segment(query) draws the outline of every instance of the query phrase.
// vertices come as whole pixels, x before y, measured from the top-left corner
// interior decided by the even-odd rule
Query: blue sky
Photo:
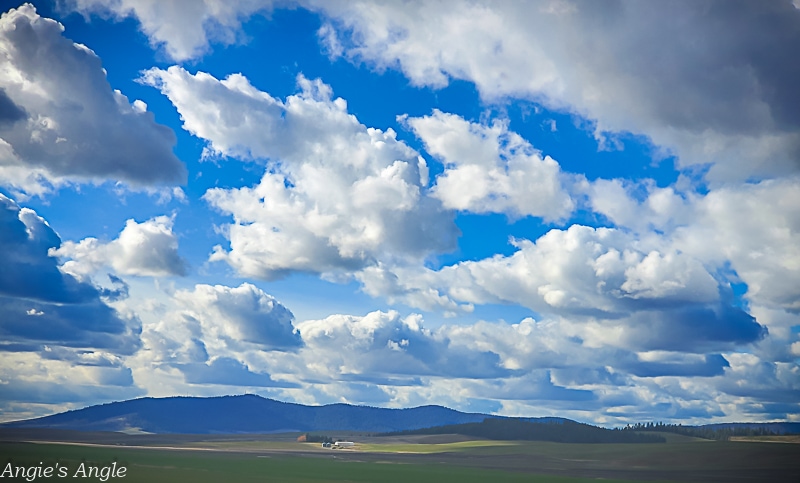
[[[800,44],[800,11],[794,2],[596,2],[549,0],[523,3],[337,2],[71,0],[6,6],[0,24],[0,197],[2,216],[0,295],[0,418],[12,420],[138,396],[252,394],[308,404],[343,402],[391,407],[439,404],[458,409],[530,416],[556,415],[607,425],[654,420],[681,422],[800,420],[800,102],[795,91],[800,75],[792,54]]]

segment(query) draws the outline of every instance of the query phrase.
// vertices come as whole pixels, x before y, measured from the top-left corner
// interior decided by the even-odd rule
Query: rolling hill
[[[265,433],[334,430],[377,432],[399,431],[448,424],[479,422],[489,415],[483,414],[465,413],[439,406],[425,406],[407,409],[389,409],[339,404],[312,406],[282,402],[253,395],[241,395],[205,398],[191,397],[143,398],[88,407],[45,417],[2,424],[5,428],[41,428],[92,431],[125,431],[136,430],[153,433],[209,434],[214,433]]]
[[[419,434],[455,433],[496,438],[495,433],[511,439],[540,439],[550,441],[583,441],[628,438],[619,434],[627,431],[614,431],[557,417],[531,418],[506,418],[494,415],[462,412],[440,406],[431,405],[405,409],[393,409],[337,404],[314,406],[283,402],[252,395],[215,397],[190,397],[144,398],[98,405],[39,418],[0,424],[0,428],[33,428],[88,431],[140,432],[164,434],[243,434],[320,431],[352,431],[373,433],[412,432]],[[716,431],[726,428],[759,427],[776,434],[800,433],[800,423],[730,423],[680,427],[681,431],[705,429]]]

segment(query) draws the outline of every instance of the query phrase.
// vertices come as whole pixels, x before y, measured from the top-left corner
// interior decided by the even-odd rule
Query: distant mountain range
[[[64,429],[90,431],[140,431],[152,433],[216,434],[223,433],[266,433],[341,430],[371,432],[403,431],[441,425],[484,421],[488,414],[465,413],[439,406],[425,406],[408,409],[389,409],[343,404],[312,406],[282,402],[253,395],[241,395],[204,398],[192,397],[143,398],[88,407],[40,418],[2,424],[0,427]]]
[[[492,415],[477,413],[466,413],[439,406],[427,406],[405,409],[393,409],[337,404],[314,406],[282,402],[253,395],[239,395],[207,398],[192,397],[144,398],[93,406],[40,418],[0,424],[0,428],[39,428],[88,431],[142,432],[168,434],[222,434],[300,432],[333,430],[377,433],[409,431],[425,428],[483,422],[485,418],[508,419]],[[702,426],[698,428],[745,427],[761,427],[778,434],[800,433],[800,423],[727,423]],[[520,421],[539,423],[576,423],[568,419],[549,417],[545,418],[525,418]]]

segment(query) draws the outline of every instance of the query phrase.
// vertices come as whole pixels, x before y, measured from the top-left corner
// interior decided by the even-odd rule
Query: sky
[[[0,46],[0,422],[35,417],[95,404],[145,397],[251,394],[303,404],[346,403],[394,408],[436,404],[466,411],[518,416],[559,416],[612,427],[646,420],[690,424],[730,421],[800,421],[800,27],[800,1],[678,0],[669,2],[554,0],[522,2],[187,0],[67,0],[1,4]]]

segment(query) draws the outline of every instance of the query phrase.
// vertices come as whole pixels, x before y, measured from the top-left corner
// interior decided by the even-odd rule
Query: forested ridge
[[[532,422],[518,418],[486,418],[482,422],[440,426],[399,432],[386,433],[382,435],[422,435],[445,434],[458,434],[494,440],[519,440],[542,441],[569,443],[661,443],[667,440],[663,437],[658,435],[640,434],[634,431],[616,430],[608,429],[568,420],[564,420],[556,422]]]
[[[734,436],[766,436],[783,434],[764,425],[754,424],[751,427],[745,424],[739,425],[718,425],[696,426],[684,426],[680,424],[668,424],[661,422],[651,422],[647,423],[638,423],[624,427],[622,431],[631,433],[652,432],[665,432],[678,434],[705,439],[725,441]]]

